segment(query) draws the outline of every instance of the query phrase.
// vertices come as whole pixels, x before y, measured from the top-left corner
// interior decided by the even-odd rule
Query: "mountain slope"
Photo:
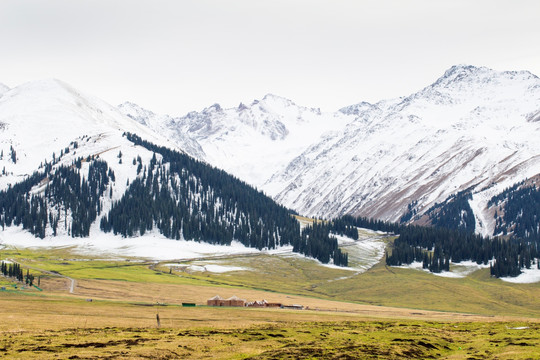
[[[121,138],[124,131],[136,132],[150,140],[171,144],[164,138],[125,117],[114,107],[96,98],[82,94],[67,84],[57,80],[45,80],[24,84],[8,91],[0,99],[0,149],[4,155],[0,161],[0,165],[8,175],[0,178],[2,188],[25,175],[29,175],[47,159],[50,163],[53,152],[58,157],[61,151],[75,141],[85,138],[87,143],[92,139],[90,143],[80,149],[78,155],[86,156],[109,150],[122,144]],[[17,154],[14,160],[9,156],[13,151]]]
[[[8,91],[0,99],[0,134],[1,154],[0,223],[3,230],[7,227],[19,227],[39,238],[66,236],[84,238],[110,232],[128,239],[142,236],[149,232],[157,233],[166,238],[180,240],[193,240],[215,244],[230,245],[234,240],[248,247],[262,249],[272,249],[283,246],[292,246],[293,250],[327,263],[347,266],[347,258],[338,248],[337,239],[326,234],[314,234],[305,229],[301,231],[299,223],[286,208],[277,204],[269,197],[221,170],[216,169],[187,155],[145,126],[98,99],[81,94],[70,86],[57,80],[50,80],[25,84]]]
[[[405,214],[409,220],[430,223],[429,219],[422,216],[426,211],[466,190],[471,192],[469,203],[476,231],[485,235],[493,234],[495,223],[486,207],[488,200],[513,184],[540,173],[540,144],[537,140],[540,133],[540,79],[529,72],[500,72],[482,67],[459,65],[451,68],[431,85],[407,97],[380,101],[375,104],[363,102],[343,108],[337,113],[321,113],[317,110],[300,107],[288,100],[270,94],[248,106],[241,104],[238,108],[224,109],[216,104],[200,112],[193,112],[181,118],[161,117],[131,105],[131,110],[122,104],[122,111],[144,123],[180,144],[196,143],[200,150],[192,151],[193,155],[229,172],[260,188],[282,204],[306,215],[331,218],[345,214],[359,215],[398,222]]]
[[[140,157],[147,162],[152,158],[152,152],[136,148],[122,135],[126,131],[136,132],[146,139],[168,145],[178,149],[166,139],[126,117],[116,108],[94,97],[83,94],[69,85],[58,80],[44,80],[24,84],[7,91],[0,99],[0,169],[0,190],[5,190],[29,178],[37,171],[41,174],[40,181],[45,177],[45,173],[50,172],[51,176],[61,168],[70,169],[77,163],[77,174],[72,175],[88,179],[94,159],[104,161],[115,176],[116,181],[110,183],[108,190],[109,200],[102,203],[104,209],[111,206],[111,201],[116,201],[124,194],[128,181],[136,177],[136,166],[130,163],[133,158]],[[72,224],[70,217],[66,215],[61,228],[67,233]],[[41,187],[31,183],[34,192],[41,193],[44,189],[46,182],[40,183]],[[53,230],[49,227],[46,234],[51,234]]]
[[[164,115],[158,115],[130,103],[125,103],[119,106],[121,111],[147,125],[152,129],[166,136],[178,144],[193,156],[206,161],[226,171],[255,186],[259,187],[276,172],[283,170],[285,166],[312,143],[317,141],[323,134],[341,128],[355,118],[339,113],[323,113],[319,110],[300,106],[285,98],[269,94],[261,100],[255,100],[249,105],[240,104],[237,108],[223,109],[219,104],[215,104],[199,112],[191,112],[185,116],[174,118]]]
[[[10,90],[10,88],[4,84],[2,83],[0,83],[0,97],[5,93]]]
[[[281,188],[274,196],[278,201],[308,215],[331,216],[348,213],[396,221],[405,213],[410,203],[415,213],[420,214],[435,204],[462,190],[473,188],[473,198],[471,204],[477,215],[478,230],[484,233],[492,233],[492,228],[481,216],[490,197],[516,182],[540,172],[540,124],[535,120],[540,106],[540,79],[527,72],[497,72],[489,69],[469,66],[454,66],[433,84],[410,96],[370,105],[365,103],[342,109],[344,113],[356,115],[356,119],[341,131],[312,146],[289,164],[286,170],[273,176],[262,189]]]

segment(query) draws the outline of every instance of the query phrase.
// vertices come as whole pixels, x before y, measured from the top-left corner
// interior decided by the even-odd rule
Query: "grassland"
[[[241,256],[211,260],[214,264],[242,267],[250,270],[221,273],[195,272],[180,268],[174,269],[169,275],[169,268],[159,264],[137,261],[108,261],[74,256],[69,249],[39,252],[12,249],[2,251],[2,257],[15,259],[25,266],[55,272],[76,279],[75,295],[108,299],[131,299],[143,301],[178,303],[186,301],[204,304],[207,298],[219,294],[223,296],[230,294],[243,295],[250,299],[265,298],[269,301],[287,295],[352,303],[438,311],[540,318],[540,283],[528,284],[512,284],[490,277],[488,269],[480,270],[465,278],[445,278],[414,270],[387,267],[381,262],[367,272],[359,274],[353,271],[325,267],[312,260],[296,256],[275,256],[271,255]],[[70,283],[65,279],[42,273],[41,287],[49,293],[65,293]],[[259,291],[255,298],[250,295],[250,291]],[[194,261],[186,261],[183,265],[188,266]],[[33,270],[34,275],[39,275],[39,271]],[[152,291],[144,290],[152,287]]]
[[[464,279],[444,278],[413,270],[389,268],[380,263],[365,273],[325,267],[312,260],[290,255],[235,256],[183,262],[171,270],[163,264],[129,259],[100,260],[75,254],[69,249],[38,251],[3,248],[0,252],[1,259],[12,259],[32,269],[43,290],[14,288],[12,282],[0,277],[0,285],[8,289],[0,292],[0,357],[15,358],[213,358],[233,359],[310,358],[469,358],[528,359],[540,358],[540,284],[511,284],[489,277],[489,270],[481,270]],[[181,307],[181,302],[193,302],[200,305],[216,294],[226,297],[236,295],[242,298],[308,306],[309,310],[211,308],[203,306],[192,308]],[[250,270],[219,273],[191,271],[190,265],[202,263],[242,267]],[[76,282],[73,293],[69,292],[70,278]],[[159,329],[156,318],[159,313]]]
[[[0,315],[9,321],[0,324],[0,356],[8,358],[78,359],[131,358],[174,359],[180,358],[201,359],[316,359],[391,359],[412,358],[483,359],[487,358],[508,359],[534,359],[540,357],[540,323],[526,320],[501,321],[472,319],[468,321],[434,321],[403,319],[375,319],[356,314],[268,309],[211,308],[207,307],[185,308],[174,306],[146,306],[108,301],[87,302],[72,298],[57,298],[33,296],[9,293],[4,295]],[[157,327],[156,314],[159,314],[161,326]]]
[[[520,316],[540,317],[540,284],[512,284],[490,277],[488,269],[480,270],[465,278],[445,278],[415,270],[390,268],[380,263],[367,272],[359,274],[350,271],[322,267],[313,261],[295,257],[280,257],[260,256],[222,260],[219,264],[249,268],[253,271],[217,274],[208,273],[198,274],[181,273],[180,275],[215,285],[258,289],[266,291],[294,294],[325,299],[383,306],[387,306],[493,315],[494,314]]]

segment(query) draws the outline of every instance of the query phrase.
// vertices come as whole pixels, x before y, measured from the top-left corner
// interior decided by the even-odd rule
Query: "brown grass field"
[[[0,356],[8,358],[33,358],[78,359],[129,358],[258,359],[287,358],[291,359],[416,358],[479,359],[487,358],[510,359],[534,359],[540,357],[540,320],[424,311],[370,306],[311,299],[313,305],[327,310],[302,310],[195,307],[183,307],[176,305],[159,306],[151,303],[116,300],[94,300],[90,302],[75,296],[47,295],[6,291],[1,294],[0,325]],[[181,292],[188,289],[181,286],[175,290]],[[294,301],[308,299],[295,296]],[[245,295],[261,295],[258,291]],[[155,315],[160,317],[159,328]]]

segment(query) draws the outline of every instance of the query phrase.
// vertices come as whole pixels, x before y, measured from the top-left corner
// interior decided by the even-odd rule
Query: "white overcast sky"
[[[180,115],[218,103],[225,107],[237,106],[241,102],[249,103],[269,93],[284,96],[302,105],[333,111],[341,107],[362,101],[373,101],[407,95],[430,84],[453,64],[469,64],[503,70],[528,70],[540,76],[540,0],[327,0],[232,0],[0,0],[0,82],[13,87],[28,81],[57,77],[84,92],[99,97],[115,105],[128,100],[159,113]]]

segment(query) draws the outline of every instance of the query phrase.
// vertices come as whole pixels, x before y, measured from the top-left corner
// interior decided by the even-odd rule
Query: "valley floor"
[[[0,250],[0,259],[18,262],[35,276],[40,289],[0,277],[0,351],[0,357],[13,358],[195,358],[241,359],[316,358],[334,359],[371,358],[528,359],[540,358],[540,284],[511,284],[489,277],[489,269],[480,269],[462,278],[446,278],[411,269],[389,268],[381,262],[367,266],[361,253],[351,253],[353,270],[324,266],[314,260],[287,253],[277,254],[254,253],[234,254],[162,262],[139,259],[103,258],[81,254],[70,247],[32,249],[7,246]],[[265,299],[269,302],[303,305],[307,310],[206,307],[206,300],[216,295],[226,298],[235,295],[249,301]],[[377,256],[380,246],[375,242],[367,249]],[[195,303],[197,307],[183,307],[181,303]]]
[[[311,359],[375,359],[426,358],[478,359],[492,358],[503,359],[530,359],[540,357],[540,323],[536,321],[503,321],[493,318],[486,321],[474,317],[466,321],[433,321],[406,319],[404,312],[395,318],[376,318],[341,312],[326,312],[202,307],[186,308],[175,306],[147,306],[106,301],[88,302],[78,299],[40,298],[10,294],[3,294],[0,315],[9,321],[0,324],[0,356],[8,358],[79,359],[130,358],[175,359],[181,358],[200,359],[274,359],[278,358]],[[156,319],[157,313],[160,319],[159,328]]]

